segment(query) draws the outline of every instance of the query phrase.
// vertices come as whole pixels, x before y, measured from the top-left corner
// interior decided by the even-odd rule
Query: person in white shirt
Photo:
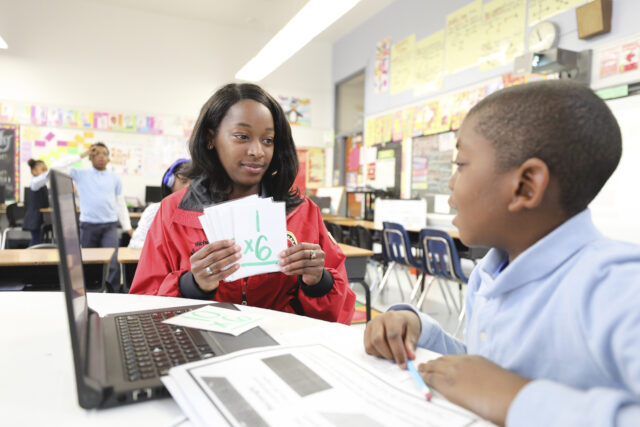
[[[161,188],[162,198],[189,185],[192,180],[184,174],[191,165],[191,161],[187,159],[179,159],[168,168],[163,175]],[[129,248],[142,248],[148,231],[160,206],[160,202],[148,205],[143,212],[137,226],[128,245]]]

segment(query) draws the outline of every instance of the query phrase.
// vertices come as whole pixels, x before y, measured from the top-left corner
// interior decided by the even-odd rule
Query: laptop
[[[70,176],[53,169],[50,173],[50,183],[54,228],[60,256],[59,275],[65,296],[68,315],[79,405],[86,409],[112,407],[161,397],[169,396],[160,379],[173,366],[219,355],[242,349],[262,346],[277,345],[276,341],[261,328],[256,327],[236,337],[230,335],[163,324],[162,320],[208,304],[114,314],[101,317],[87,305],[87,290],[83,274],[79,234],[72,180]],[[233,304],[223,303],[213,303],[220,307],[237,310]]]

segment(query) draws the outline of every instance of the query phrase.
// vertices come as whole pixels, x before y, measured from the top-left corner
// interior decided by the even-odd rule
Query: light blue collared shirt
[[[585,210],[570,219],[530,247],[499,273],[499,267],[508,258],[505,252],[493,249],[483,258],[470,276],[466,301],[467,312],[466,345],[445,333],[433,319],[421,312],[422,329],[418,345],[443,354],[466,353],[480,355],[509,370],[534,380],[524,387],[512,402],[507,419],[507,425],[528,426],[556,425],[567,426],[640,426],[640,246],[605,238],[593,225],[589,211]],[[400,303],[390,309],[416,309]]]
[[[70,173],[77,189],[80,201],[80,221],[91,223],[106,223],[118,221],[117,198],[122,192],[122,186],[120,178],[112,172],[106,170],[100,171],[92,167],[87,169],[71,169]]]

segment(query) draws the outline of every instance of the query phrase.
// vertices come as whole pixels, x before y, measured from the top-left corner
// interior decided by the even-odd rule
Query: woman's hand
[[[445,396],[448,400],[465,408],[498,425],[504,425],[510,405],[518,393],[530,380],[507,370],[480,356],[464,355],[447,355],[420,365],[418,369],[426,382]]]
[[[219,281],[223,280],[238,269],[240,265],[236,263],[241,257],[241,247],[232,240],[221,240],[207,245],[198,250],[190,257],[191,271],[195,281],[200,288],[207,293],[217,289]],[[222,269],[230,265],[231,267],[223,271]]]
[[[310,243],[301,243],[288,248],[280,253],[280,264],[282,273],[289,275],[298,275],[302,276],[302,280],[306,285],[311,286],[315,285],[321,280],[324,268],[325,258],[325,253],[319,245]]]

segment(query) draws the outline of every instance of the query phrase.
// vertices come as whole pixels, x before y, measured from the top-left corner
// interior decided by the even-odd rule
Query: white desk
[[[0,405],[2,409],[2,425],[11,426],[55,425],[76,426],[122,426],[129,425],[158,427],[171,425],[183,418],[182,412],[172,399],[168,398],[103,410],[84,410],[78,405],[66,308],[62,292],[3,292],[0,296],[0,319],[3,341],[0,360],[2,369],[0,393]],[[89,305],[102,315],[124,311],[139,310],[203,303],[198,300],[140,295],[88,293]],[[276,339],[286,331],[293,331],[325,322],[296,315],[293,323],[290,314],[268,311],[270,321],[263,327]],[[360,330],[343,326],[357,334]],[[262,310],[249,306],[247,310]]]
[[[174,400],[168,398],[103,410],[84,410],[78,406],[66,310],[62,292],[3,292],[0,301],[0,321],[2,325],[3,346],[1,351],[2,385],[0,389],[0,400],[2,408],[2,424],[9,426],[31,425],[100,426],[171,426],[179,424],[185,419]],[[314,342],[317,334],[304,332],[307,328],[321,327],[324,333],[336,338],[336,348],[350,345],[349,351],[359,347],[363,354],[362,341],[362,329],[317,320],[305,317],[251,307],[243,306],[241,310],[258,311],[270,318],[262,327],[278,341],[284,344],[295,342],[301,344]],[[121,294],[88,294],[89,305],[102,315],[123,311],[140,310],[202,303],[202,301],[177,298]],[[488,425],[482,422],[473,425]]]

